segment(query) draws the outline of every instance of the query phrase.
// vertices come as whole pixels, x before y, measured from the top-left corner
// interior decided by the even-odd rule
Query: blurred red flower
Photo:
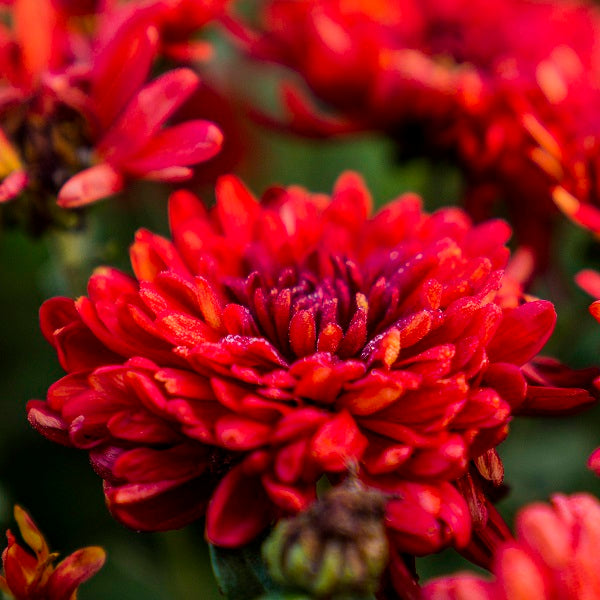
[[[79,586],[99,571],[105,562],[105,551],[99,547],[89,547],[78,550],[61,561],[58,565],[54,565],[58,555],[50,552],[45,539],[28,514],[18,506],[14,506],[14,517],[18,524],[20,533],[28,548],[21,547],[11,532],[7,531],[8,545],[2,553],[4,575],[0,577],[0,590],[16,600],[75,600]]]
[[[329,0],[269,0],[264,6],[260,28],[249,29],[232,20],[231,27],[250,53],[258,59],[282,63],[300,74],[314,93],[336,114],[332,117],[317,110],[295,84],[285,83],[282,88],[284,104],[288,112],[284,127],[310,135],[328,135],[361,129],[379,129],[397,141],[399,156],[409,158],[422,155],[449,160],[462,170],[468,191],[464,201],[476,221],[490,217],[492,203],[501,198],[508,203],[518,240],[532,248],[541,264],[546,263],[552,223],[556,213],[552,199],[589,226],[593,186],[600,124],[597,117],[600,14],[592,3],[515,0],[496,1],[492,11],[486,1],[444,0],[404,0],[400,2]],[[574,195],[554,191],[561,181]]]
[[[589,311],[596,321],[600,322],[600,273],[592,269],[584,269],[577,274],[575,278],[576,283],[585,291],[597,299],[589,306]],[[597,448],[591,455],[588,460],[588,467],[600,476],[600,448]],[[597,388],[600,389],[600,377],[594,381]]]
[[[498,467],[491,468],[489,453],[506,435],[511,416],[526,413],[566,413],[592,401],[592,397],[552,361],[530,362],[545,343],[556,323],[551,302],[524,299],[501,290],[510,229],[499,219],[475,227],[460,209],[450,208],[427,215],[414,195],[401,196],[371,217],[372,200],[361,178],[348,172],[337,181],[331,198],[296,187],[268,189],[260,202],[232,175],[218,180],[215,207],[208,212],[194,195],[181,191],[170,197],[170,217],[173,242],[141,229],[130,251],[135,278],[108,267],[98,269],[89,281],[87,298],[52,298],[41,308],[41,327],[68,374],[50,388],[46,402],[32,401],[27,408],[30,422],[47,438],[89,451],[93,466],[104,480],[108,507],[119,520],[136,529],[166,529],[182,526],[207,512],[207,539],[216,544],[235,547],[250,540],[279,515],[301,511],[315,499],[315,483],[324,474],[337,480],[355,463],[364,482],[394,494],[386,509],[391,540],[403,551],[422,555],[450,544],[467,545],[472,524],[467,501],[453,484],[476,458],[484,478],[498,480]]]
[[[0,88],[0,125],[5,133],[0,140],[0,201],[10,200],[26,188],[43,197],[58,198],[59,205],[70,208],[89,203],[121,190],[130,177],[167,181],[180,181],[192,177],[192,166],[212,158],[221,148],[222,134],[216,125],[206,120],[192,119],[167,128],[166,122],[199,86],[199,77],[189,69],[174,69],[149,82],[148,77],[160,49],[160,28],[167,10],[175,10],[168,1],[132,3],[126,9],[101,5],[90,31],[72,26],[66,16],[70,9],[68,3],[55,5],[51,0],[16,0],[9,10],[15,26],[0,31],[0,62],[4,75]]]
[[[474,574],[465,573],[434,580],[423,587],[423,600],[511,600],[516,599],[539,600],[551,599],[572,600],[592,599],[600,597],[600,575],[596,550],[600,541],[600,504],[597,499],[586,494],[577,494],[569,497],[558,494],[552,498],[551,505],[534,503],[521,510],[516,521],[516,539],[507,541],[497,550],[492,569],[495,579],[490,581]]]

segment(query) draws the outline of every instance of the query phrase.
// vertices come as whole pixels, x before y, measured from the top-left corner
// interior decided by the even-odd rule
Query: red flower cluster
[[[8,545],[2,554],[4,576],[0,576],[0,590],[16,600],[75,600],[79,586],[99,571],[105,562],[105,551],[99,547],[88,547],[75,552],[54,566],[58,554],[50,553],[45,539],[28,514],[18,506],[14,507],[14,516],[24,541],[33,553],[18,544],[14,535],[7,531]]]
[[[596,299],[589,307],[589,311],[596,321],[600,322],[600,273],[591,269],[585,269],[577,274],[575,278],[576,283],[585,291]],[[588,460],[588,467],[600,476],[600,446],[591,455]],[[600,390],[600,377],[594,381],[595,386]]]
[[[0,140],[0,201],[10,200],[26,188],[43,196],[58,197],[60,206],[69,207],[80,206],[121,190],[129,177],[178,182],[192,176],[191,166],[209,159],[218,152],[222,141],[221,131],[212,122],[196,119],[165,128],[166,122],[200,84],[197,75],[189,69],[174,69],[148,83],[148,75],[161,49],[169,45],[162,34],[174,38],[190,10],[189,3],[160,0],[149,2],[132,2],[122,7],[55,3],[51,0],[15,0],[9,10],[14,27],[0,29],[0,66],[3,76],[0,86],[0,125],[5,133]],[[223,9],[226,0],[216,1],[195,9],[194,27],[203,24]],[[95,9],[95,26],[90,34],[75,20],[82,8],[84,13]]]
[[[600,504],[597,499],[586,494],[569,496],[557,495],[552,498],[552,506],[539,503],[530,505],[521,511],[517,518],[517,539],[508,541],[497,550],[493,566],[494,580],[489,581],[475,575],[463,574],[443,578],[428,583],[423,590],[423,600],[526,600],[548,600],[552,599],[571,600],[594,599],[600,597],[600,574],[597,550],[600,540]]]
[[[596,113],[598,94],[597,68],[600,12],[586,2],[539,2],[528,0],[501,0],[490,10],[488,2],[455,0],[403,0],[399,2],[327,0],[269,0],[263,12],[262,31],[252,32],[233,23],[232,28],[255,57],[279,62],[299,72],[317,96],[333,108],[344,121],[319,114],[293,87],[286,86],[283,97],[291,116],[286,126],[313,135],[325,135],[360,128],[381,129],[397,141],[401,154],[451,158],[463,171],[469,191],[465,202],[477,220],[489,216],[490,206],[499,196],[509,203],[518,238],[533,248],[543,262],[547,254],[548,227],[555,212],[551,198],[557,182],[564,182],[580,201],[598,193],[589,189],[595,180],[593,164],[600,128]],[[580,205],[563,191],[555,195],[561,206],[590,227],[597,211]]]
[[[467,503],[452,482],[466,473],[469,463],[503,441],[512,415],[533,412],[567,412],[593,400],[584,389],[561,387],[564,376],[553,362],[529,364],[547,340],[556,321],[552,303],[540,300],[528,302],[501,292],[510,228],[498,219],[475,227],[461,210],[450,208],[427,215],[415,195],[402,196],[371,217],[371,198],[360,177],[349,172],[338,179],[331,198],[296,187],[268,189],[259,204],[239,181],[230,175],[218,181],[216,206],[208,213],[197,198],[183,190],[170,197],[172,242],[142,229],[130,251],[135,278],[110,268],[99,268],[89,281],[87,298],[52,298],[41,308],[41,327],[68,374],[50,387],[46,401],[32,401],[27,408],[30,422],[47,438],[88,451],[96,471],[104,479],[107,502],[114,516],[135,529],[153,530],[180,527],[207,512],[207,539],[220,546],[244,545],[279,515],[303,510],[315,499],[315,484],[324,473],[335,480],[355,464],[363,481],[393,494],[385,516],[392,541],[403,551],[423,555],[449,544],[466,545],[472,528]]]

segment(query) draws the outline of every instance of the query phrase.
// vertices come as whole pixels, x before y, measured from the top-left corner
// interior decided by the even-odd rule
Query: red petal
[[[589,311],[594,318],[599,322],[600,322],[600,300],[599,300],[592,303],[589,308]]]
[[[57,26],[56,11],[50,2],[37,0],[15,0],[13,8],[13,23],[15,27],[15,34],[18,41],[22,55],[23,71],[36,77],[51,68],[51,59],[55,51]]]
[[[483,580],[476,575],[464,574],[462,575],[442,577],[438,579],[430,581],[423,587],[422,592],[421,600],[486,600],[492,596],[492,584]]]
[[[247,450],[256,448],[266,443],[270,440],[272,430],[271,426],[249,419],[232,415],[226,415],[218,420],[215,426],[216,437],[219,443],[224,447],[233,450]]]
[[[213,329],[197,318],[183,314],[172,312],[160,317],[156,320],[156,325],[158,329],[165,338],[175,345],[183,345],[192,347],[208,341],[216,341],[218,338]]]
[[[104,198],[122,190],[124,186],[124,181],[122,175],[107,163],[102,163],[84,170],[71,177],[62,187],[58,195],[58,205],[64,208],[74,208],[82,206]]]
[[[156,172],[174,166],[184,166],[191,165],[208,160],[217,154],[221,148],[223,136],[217,126],[207,121],[197,120],[183,123],[166,129],[160,132],[146,144],[140,153],[123,163],[122,168],[128,172],[142,176],[147,173]]]
[[[28,174],[22,170],[17,170],[9,174],[0,184],[0,203],[6,202],[13,199],[23,191],[29,182]]]
[[[98,152],[106,160],[112,164],[120,164],[142,149],[157,133],[164,123],[194,91],[198,85],[199,81],[195,73],[189,69],[175,69],[164,74],[142,88],[131,100],[118,120],[105,135],[98,147]]]
[[[156,52],[159,39],[155,27],[136,28],[134,32],[130,29],[131,19],[110,33],[110,38],[107,42],[94,57],[94,67],[92,73],[92,96],[96,113],[100,121],[101,126],[105,129],[110,126],[121,111],[134,94],[143,84],[146,79]]]
[[[506,590],[506,597],[525,600],[532,598],[546,598],[550,596],[544,577],[544,572],[540,569],[536,560],[521,546],[515,543],[505,545],[495,558],[493,571],[501,585],[501,589]]]
[[[273,443],[279,443],[306,436],[306,434],[311,433],[327,421],[329,414],[323,411],[311,408],[301,408],[285,416],[278,422],[277,427],[272,439]]]
[[[600,232],[600,209],[589,203],[582,203],[566,190],[558,185],[553,191],[553,199],[558,207],[566,216],[570,218],[576,223],[590,229],[595,233]]]
[[[68,423],[62,419],[59,414],[51,410],[46,403],[38,400],[32,400],[27,405],[27,418],[31,426],[48,439],[54,442],[67,446],[71,446],[68,431]]]
[[[262,482],[267,492],[273,503],[288,513],[296,513],[306,509],[316,498],[316,488],[313,484],[305,485],[303,489],[296,487],[283,484],[277,481],[271,475],[263,475]]]
[[[323,218],[328,221],[336,223],[351,229],[356,230],[361,226],[371,213],[373,202],[369,191],[366,186],[363,178],[355,172],[347,171],[340,176],[335,183],[331,202],[323,214]]]
[[[527,384],[524,376],[520,368],[515,365],[508,363],[493,363],[485,372],[483,382],[490,387],[496,390],[501,397],[509,404],[513,410],[520,406],[525,398],[527,388]]]
[[[564,388],[528,385],[526,399],[515,413],[519,415],[546,416],[553,416],[570,415],[586,408],[597,400],[590,393],[583,389],[573,388]]]
[[[180,528],[196,520],[204,514],[208,498],[212,490],[212,483],[201,476],[195,479],[169,480],[156,483],[139,484],[135,483],[113,488],[105,481],[105,492],[108,508],[115,517],[129,527],[136,530],[151,531],[163,531]]]
[[[46,591],[48,598],[59,600],[69,600],[74,597],[76,591],[80,585],[98,572],[104,564],[106,555],[103,549],[99,547],[89,547],[78,550],[60,562],[48,580]]]
[[[590,456],[587,462],[587,466],[598,475],[600,475],[600,447],[599,449],[594,450]]]
[[[527,303],[513,309],[505,310],[502,321],[487,350],[491,362],[506,362],[518,365],[522,365],[535,356],[545,344],[553,331],[556,320],[556,313],[552,304],[547,301],[540,300]]]
[[[277,477],[283,482],[288,483],[292,483],[299,479],[302,474],[309,442],[305,439],[301,439],[283,447],[277,454],[274,467]]]
[[[233,176],[223,176],[218,179],[216,186],[216,196],[217,200],[216,211],[222,230],[231,242],[242,245],[248,243],[252,237],[253,226],[260,212],[260,207],[256,200],[239,179]]]
[[[170,166],[164,168],[146,172],[139,175],[139,177],[153,181],[160,181],[172,183],[177,183],[186,181],[193,176],[193,170],[188,167],[180,166]]]
[[[237,547],[246,544],[259,534],[269,523],[272,519],[275,511],[272,503],[262,486],[260,478],[256,476],[247,476],[244,471],[244,465],[240,464],[232,469],[222,480],[212,496],[208,506],[206,518],[206,535],[209,542],[217,546],[230,547]]]
[[[347,469],[351,461],[359,461],[369,442],[360,431],[351,415],[345,409],[321,426],[311,441],[311,456],[327,471],[343,471]]]
[[[578,286],[594,298],[600,299],[600,273],[591,269],[584,269],[575,275],[575,280]]]
[[[289,338],[292,349],[298,358],[309,355],[315,352],[316,346],[316,326],[314,314],[309,310],[301,310],[294,314],[290,321],[289,330]]]
[[[201,475],[206,469],[207,464],[206,459],[208,452],[207,448],[198,444],[190,443],[185,443],[165,449],[156,449],[141,447],[122,453],[115,462],[112,468],[112,473],[115,477],[134,483],[147,483],[165,480],[178,480],[189,479]]]
[[[178,442],[182,437],[167,423],[145,411],[135,411],[130,409],[115,413],[109,419],[106,426],[111,435],[118,439],[124,440],[136,443],[151,444],[166,444]]]

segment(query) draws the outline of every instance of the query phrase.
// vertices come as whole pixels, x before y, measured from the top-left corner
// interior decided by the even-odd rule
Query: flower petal
[[[98,147],[98,154],[112,164],[121,164],[138,152],[154,137],[165,122],[193,92],[199,84],[199,80],[196,74],[189,69],[182,68],[167,72],[142,88],[131,100],[119,118],[102,139]]]
[[[259,477],[246,475],[244,471],[244,465],[240,464],[233,468],[222,480],[212,497],[209,503],[206,516],[206,536],[209,542],[215,545],[225,547],[236,547],[246,544],[262,531],[272,519],[275,512],[271,501],[265,491]]]
[[[66,208],[76,208],[93,202],[114,194],[122,190],[124,185],[124,181],[122,175],[107,163],[102,163],[84,170],[72,177],[64,184],[59,192],[58,199],[59,206]]]
[[[223,135],[216,125],[208,121],[197,120],[187,122],[171,127],[160,132],[134,157],[128,160],[122,167],[126,171],[140,176],[174,166],[184,166],[191,165],[208,160],[218,153],[222,145]]]
[[[520,366],[535,356],[544,345],[552,333],[556,320],[556,313],[552,304],[547,301],[539,300],[524,304],[516,308],[505,311],[500,325],[487,349],[488,356],[492,362],[507,362]]]
[[[97,573],[103,567],[106,557],[106,553],[101,547],[88,547],[83,549],[78,550],[59,563],[49,579],[47,585],[47,589],[48,597],[56,600],[70,600],[80,585]]]

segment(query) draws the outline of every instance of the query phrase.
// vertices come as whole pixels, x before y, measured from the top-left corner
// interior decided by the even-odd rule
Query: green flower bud
[[[383,493],[366,487],[354,477],[349,477],[344,483],[330,490],[307,510],[292,518],[280,521],[263,545],[263,557],[274,580],[283,585],[298,588],[318,597],[329,597],[342,594],[364,595],[373,593],[378,587],[380,577],[387,563],[388,553],[387,539],[383,525],[383,517],[386,498]]]

